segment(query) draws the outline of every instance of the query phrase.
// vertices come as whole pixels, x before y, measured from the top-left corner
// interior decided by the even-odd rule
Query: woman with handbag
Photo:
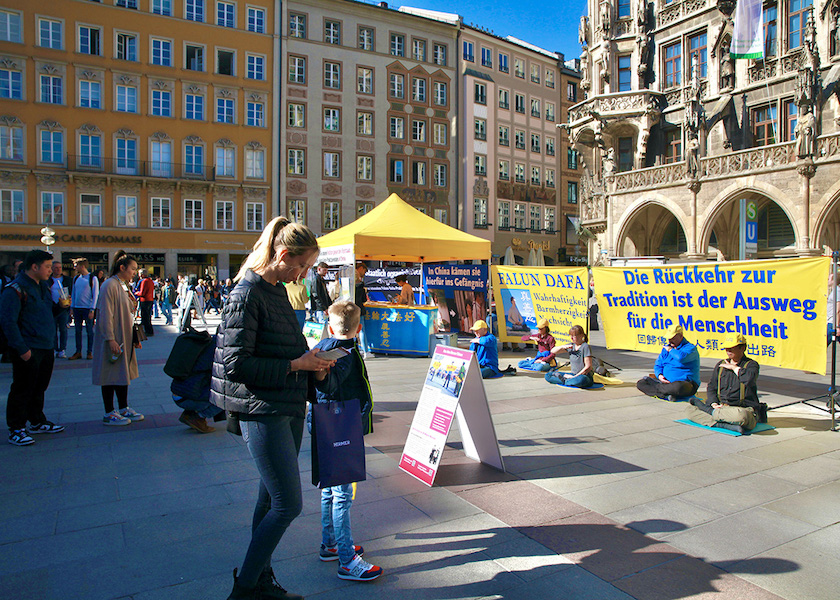
[[[144,416],[128,406],[128,387],[132,379],[139,377],[135,349],[145,337],[142,328],[133,322],[137,303],[131,289],[130,284],[137,270],[137,261],[120,249],[115,256],[110,277],[102,284],[97,304],[97,318],[94,331],[94,343],[92,377],[93,384],[101,386],[105,413],[102,424],[110,426],[123,426],[135,421],[143,420]],[[114,395],[118,401],[119,411],[114,408]]]
[[[234,569],[234,586],[228,600],[259,598],[301,599],[299,595],[288,593],[278,584],[271,567],[272,554],[288,526],[302,511],[302,496],[298,458],[302,437],[307,400],[314,400],[312,374],[333,366],[334,362],[318,358],[318,350],[309,351],[283,283],[301,280],[316,261],[319,251],[315,235],[305,226],[277,216],[267,225],[236,277],[237,284],[224,308],[218,331],[211,383],[211,402],[227,411],[229,430],[242,435],[260,474],[259,492],[252,523],[252,538],[239,574]]]

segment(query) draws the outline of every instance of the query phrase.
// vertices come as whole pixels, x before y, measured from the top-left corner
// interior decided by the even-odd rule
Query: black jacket
[[[313,310],[326,312],[332,302],[328,292],[326,282],[321,275],[316,275],[315,280],[315,294],[312,294]]]
[[[338,359],[324,380],[315,382],[316,396],[316,402],[323,403],[334,401],[349,401],[358,402],[362,417],[363,436],[373,432],[372,408],[373,404],[371,389],[366,366],[357,349],[355,339],[344,340],[333,338],[327,338],[319,342],[315,347],[320,350],[327,351],[339,346],[351,352],[348,356]]]
[[[56,328],[53,316],[53,303],[49,285],[52,281],[37,282],[25,273],[20,273],[11,284],[6,285],[0,298],[0,324],[8,341],[9,347],[19,354],[24,354],[31,349],[49,350],[54,348],[55,342]]]
[[[760,405],[757,393],[757,379],[759,375],[759,364],[745,355],[738,364],[740,370],[737,376],[730,370],[720,368],[723,361],[717,362],[707,387],[707,404],[720,403],[736,406],[758,409]],[[743,395],[740,387],[743,386]]]
[[[306,410],[306,401],[314,396],[311,373],[303,371],[290,372],[291,360],[298,358],[309,350],[283,285],[271,285],[250,269],[232,291],[222,313],[222,322],[217,331],[217,341],[212,372],[210,402],[227,411],[239,413],[239,418],[246,419],[250,415],[282,415],[304,418]]]

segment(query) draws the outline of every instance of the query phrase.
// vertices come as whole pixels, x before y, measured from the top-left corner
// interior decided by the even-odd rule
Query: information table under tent
[[[425,263],[456,262],[474,260],[490,260],[491,241],[468,234],[429,217],[401,199],[397,194],[391,194],[386,200],[363,216],[344,227],[318,238],[321,249],[320,260],[332,265],[352,265],[358,260],[368,260]],[[435,333],[435,324],[438,308],[436,304],[422,304],[413,306],[378,303],[366,303],[365,329],[368,345],[376,353],[426,356],[430,355],[431,335]]]

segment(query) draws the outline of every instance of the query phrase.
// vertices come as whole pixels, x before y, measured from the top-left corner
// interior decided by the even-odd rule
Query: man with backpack
[[[48,281],[51,277],[52,255],[42,250],[32,250],[26,255],[21,272],[12,283],[6,286],[0,298],[0,324],[13,366],[12,380],[8,398],[6,415],[10,444],[21,446],[33,444],[34,440],[29,434],[57,433],[63,431],[64,427],[48,421],[43,413],[45,392],[49,385],[54,363],[55,327],[53,317],[53,304],[52,295]],[[31,424],[27,431],[27,421]]]
[[[94,330],[94,319],[99,290],[99,281],[94,275],[88,271],[88,260],[84,258],[75,258],[73,263],[76,274],[72,287],[71,302],[71,307],[75,330],[76,351],[67,360],[77,360],[82,358],[82,332],[83,326],[87,326],[87,359],[91,361],[92,357]]]

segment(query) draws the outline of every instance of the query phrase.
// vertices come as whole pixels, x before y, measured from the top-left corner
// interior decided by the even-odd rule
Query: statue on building
[[[606,177],[612,176],[615,172],[616,165],[615,162],[615,149],[611,147],[604,152],[602,156],[602,165],[603,175]]]
[[[601,80],[605,83],[609,83],[610,79],[610,57],[608,51],[603,51],[601,55],[598,60],[600,65],[600,76]],[[603,89],[602,92],[606,92]]]
[[[590,43],[589,32],[589,20],[586,15],[582,15],[580,19],[578,34],[579,34],[579,44],[583,47],[588,47]]]
[[[600,26],[602,30],[604,38],[608,38],[611,27],[611,5],[610,0],[601,0],[599,14]]]
[[[639,73],[640,87],[645,87],[646,75],[648,67],[650,42],[648,34],[642,31],[636,34],[636,43],[639,60],[638,73]]]
[[[833,48],[830,49],[833,55],[840,54],[840,7],[835,7],[831,21],[831,38],[833,42]]]
[[[638,32],[643,33],[647,30],[647,0],[638,0],[636,4],[636,23]]]
[[[733,90],[735,86],[735,67],[734,60],[730,53],[730,43],[728,39],[721,45],[720,64],[720,91],[726,91]]]
[[[590,52],[585,48],[581,56],[581,81],[580,86],[582,90],[588,91],[591,87],[590,62]]]
[[[797,158],[804,158],[813,157],[816,152],[816,122],[812,107],[808,106],[805,112],[798,117],[797,123],[794,131],[796,140],[795,147]]]
[[[686,172],[689,177],[693,179],[697,179],[700,173],[699,154],[700,143],[699,137],[695,133],[690,134],[686,149]]]
[[[647,145],[650,133],[650,129],[646,127],[641,130],[638,137],[637,148],[637,155],[639,162],[639,168],[644,168],[645,166],[647,150]]]

